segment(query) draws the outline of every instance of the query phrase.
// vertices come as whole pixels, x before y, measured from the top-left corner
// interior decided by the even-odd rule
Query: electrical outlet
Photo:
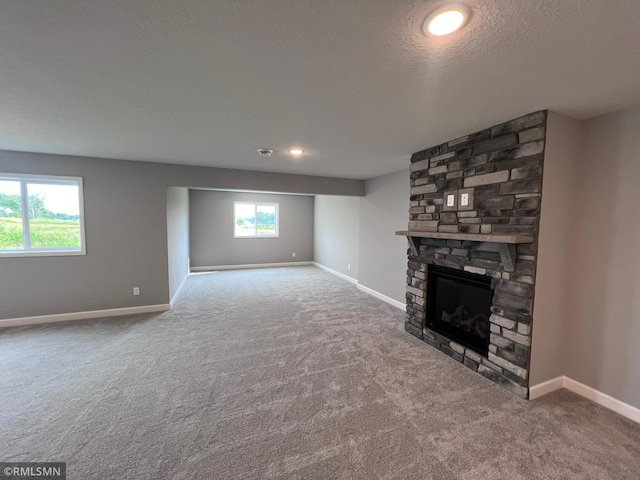
[[[136,296],[140,295],[140,288],[138,287],[133,287],[133,295]]]
[[[470,211],[474,209],[474,188],[463,189],[459,190],[458,205],[458,210],[463,211]]]
[[[296,255],[296,253],[292,253],[292,257],[295,257]]]
[[[351,270],[351,264],[348,264],[348,270]]]

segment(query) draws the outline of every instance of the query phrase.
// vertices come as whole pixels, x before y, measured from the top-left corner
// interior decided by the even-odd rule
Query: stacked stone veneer
[[[485,234],[520,234],[533,236],[534,243],[517,244],[515,272],[506,271],[494,243],[483,241],[468,241],[421,238],[418,255],[409,254],[407,277],[407,320],[404,326],[408,332],[521,397],[528,398],[528,387],[538,228],[539,224],[546,123],[546,112],[537,112],[416,153],[411,158],[411,180],[409,222],[409,231]],[[492,277],[493,299],[491,309],[489,354],[485,357],[456,343],[426,327],[427,270],[433,264]],[[476,207],[468,211],[443,211],[445,191],[464,189],[472,188]]]

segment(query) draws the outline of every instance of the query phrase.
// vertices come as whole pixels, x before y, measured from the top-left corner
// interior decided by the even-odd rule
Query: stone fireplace
[[[407,310],[406,331],[521,397],[528,398],[531,335],[533,323],[533,305],[547,112],[537,112],[413,154],[410,171],[411,186],[408,230],[396,233],[407,236],[409,242],[406,296]]]

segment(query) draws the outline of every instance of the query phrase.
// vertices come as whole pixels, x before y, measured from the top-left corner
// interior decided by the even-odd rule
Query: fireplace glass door
[[[493,294],[490,277],[479,275],[439,266],[429,266],[427,293],[427,327],[447,337],[460,344],[486,356],[488,351],[489,335],[489,320]]]

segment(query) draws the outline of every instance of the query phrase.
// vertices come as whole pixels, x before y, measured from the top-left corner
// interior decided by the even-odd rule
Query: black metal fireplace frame
[[[451,279],[457,282],[483,288],[489,290],[490,298],[489,305],[492,305],[493,293],[491,286],[491,277],[471,273],[440,266],[430,265],[428,269],[427,286],[427,304],[426,327],[486,357],[488,355],[489,335],[485,340],[481,338],[449,324],[439,319],[435,311],[436,307],[437,282],[435,281],[437,277]],[[487,312],[488,316],[491,312]]]

